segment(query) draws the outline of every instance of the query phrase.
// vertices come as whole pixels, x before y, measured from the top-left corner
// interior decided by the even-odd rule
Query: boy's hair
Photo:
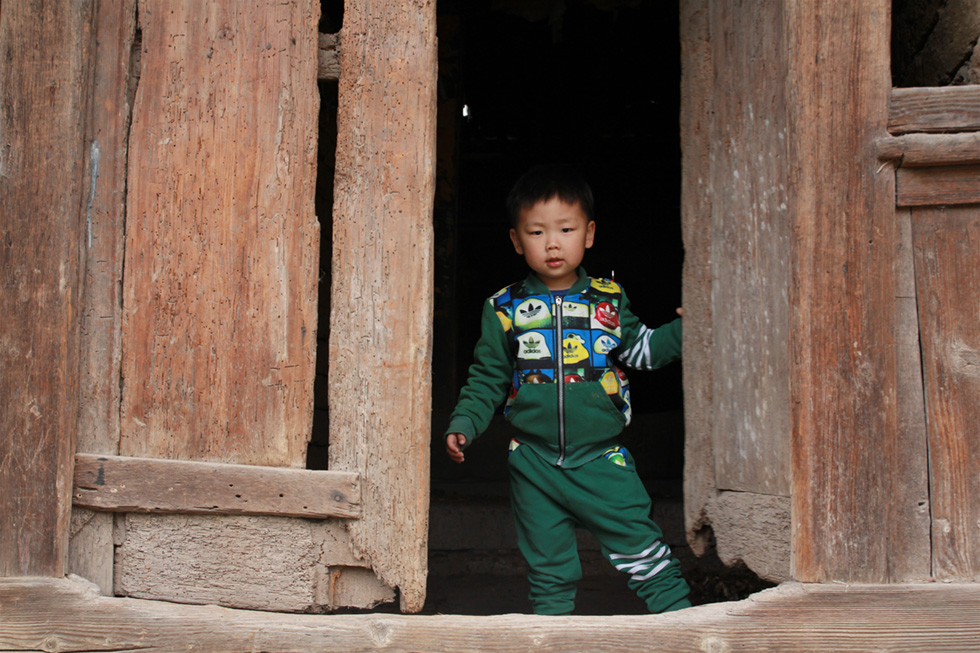
[[[589,221],[593,221],[594,201],[591,189],[582,176],[570,166],[562,165],[538,165],[531,169],[518,179],[509,193],[506,202],[506,207],[511,226],[516,228],[522,211],[527,210],[539,202],[545,202],[556,197],[568,204],[578,203]]]

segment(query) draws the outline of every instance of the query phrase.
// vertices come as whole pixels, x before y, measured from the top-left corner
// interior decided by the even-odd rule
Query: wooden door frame
[[[684,169],[682,199],[687,257],[684,282],[686,439],[685,508],[688,537],[695,550],[707,548],[712,531],[723,559],[744,562],[773,580],[872,582],[912,582],[930,579],[927,463],[917,349],[914,336],[915,306],[908,303],[911,267],[904,265],[910,244],[895,217],[895,173],[877,157],[878,141],[888,136],[891,100],[889,1],[854,3],[760,2],[756,9],[773,20],[750,17],[743,26],[733,5],[696,0],[682,4],[683,89],[682,142]],[[786,374],[780,394],[751,393],[763,385],[760,376]],[[751,473],[755,468],[786,470],[774,480]],[[719,243],[718,226],[731,223],[730,239]],[[784,269],[771,264],[774,254],[789,262]],[[745,377],[732,379],[725,369],[741,370]],[[764,79],[752,78],[760,69],[771,73]],[[769,174],[757,180],[762,165]]]
[[[548,618],[531,616],[471,617],[329,616],[283,615],[102,597],[92,589],[61,578],[64,544],[68,539],[66,519],[49,528],[37,529],[37,537],[0,551],[10,563],[0,581],[0,606],[4,619],[0,627],[0,642],[8,649],[55,648],[61,643],[90,637],[104,643],[107,636],[134,647],[148,644],[172,648],[191,642],[210,641],[215,648],[239,649],[258,640],[269,641],[268,650],[346,650],[372,647],[411,648],[421,641],[435,648],[458,647],[480,633],[481,648],[537,647],[541,650],[559,650],[583,642],[609,642],[612,649],[647,648],[653,636],[679,650],[714,645],[763,645],[777,641],[789,648],[811,648],[817,635],[821,646],[873,648],[883,641],[905,646],[917,636],[935,646],[937,634],[931,623],[943,623],[951,647],[974,645],[980,636],[980,620],[976,619],[978,585],[855,586],[837,585],[789,585],[739,603],[704,606],[671,615],[643,617]],[[63,417],[53,434],[59,444],[50,448],[41,447],[53,427],[32,431],[30,455],[41,455],[57,472],[57,483],[41,486],[30,470],[4,470],[9,487],[29,488],[57,514],[63,514],[70,497],[72,461],[63,455],[67,443],[73,444],[74,422]],[[794,506],[805,511],[818,492],[831,490],[836,479],[828,465],[849,453],[846,445],[832,460],[818,465],[804,455],[800,468],[814,484]],[[833,552],[820,546],[826,537],[804,553],[796,553],[800,567],[817,576],[838,567]],[[75,325],[70,319],[62,330],[68,350],[63,359],[55,353],[37,363],[45,374],[71,360]],[[85,21],[73,18],[56,28],[76,35]],[[58,389],[71,393],[78,378],[71,368]],[[78,211],[65,214],[76,242],[79,238]],[[375,432],[359,436],[381,447],[387,434]],[[861,139],[860,160],[864,165],[872,143]],[[852,60],[836,74],[848,79],[856,62]],[[47,258],[56,262],[69,245],[57,247]],[[81,207],[83,183],[69,195]],[[61,287],[62,279],[45,279],[39,287]],[[57,303],[54,310],[72,314],[72,304]],[[686,9],[706,8],[708,0],[684,4]],[[869,611],[874,612],[875,632],[867,630]],[[836,117],[815,115],[817,127]],[[17,572],[55,578],[15,578]],[[58,43],[60,34],[55,32],[41,42]],[[826,72],[806,70],[824,75],[809,83],[827,83]],[[32,557],[49,546],[56,555]],[[811,54],[822,43],[818,40],[803,49]],[[29,247],[37,243],[25,236],[17,244]],[[398,361],[410,367],[421,359],[414,357]],[[38,563],[25,568],[18,561],[25,557]],[[851,563],[875,549],[867,545]],[[39,334],[40,324],[29,324],[29,333]],[[842,23],[829,21],[822,26],[829,30]],[[71,101],[56,112],[60,116],[72,106]],[[796,25],[808,24],[808,16],[800,16]],[[17,75],[12,67],[4,67],[4,75]],[[43,128],[57,127],[57,116]],[[7,528],[11,515],[5,512],[3,527]],[[69,83],[77,73],[72,71],[63,81]],[[420,455],[427,460],[428,447]]]

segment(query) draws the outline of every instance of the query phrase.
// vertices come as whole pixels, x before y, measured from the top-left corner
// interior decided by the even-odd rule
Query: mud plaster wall
[[[892,48],[892,73],[894,85],[900,87],[980,84],[980,0],[896,0],[893,5]]]

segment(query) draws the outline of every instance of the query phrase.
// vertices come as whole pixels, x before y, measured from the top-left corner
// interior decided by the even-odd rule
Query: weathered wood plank
[[[515,614],[489,617],[376,615],[297,615],[261,613],[210,606],[199,607],[129,599],[99,597],[81,584],[51,579],[0,579],[0,611],[5,616],[0,632],[0,646],[7,650],[165,650],[339,652],[376,650],[399,651],[627,651],[725,651],[746,650],[811,651],[816,650],[853,651],[980,650],[980,584],[941,584],[885,586],[805,585],[791,584],[765,591],[743,601],[702,606],[664,615],[594,617],[553,617]]]
[[[371,573],[369,560],[355,558],[351,553],[349,538],[343,522],[336,520],[321,521],[263,516],[142,515],[130,513],[120,520],[115,539],[118,552],[114,591],[117,595],[259,610],[320,612],[341,607],[371,608],[379,603],[394,601],[394,591]]]
[[[90,108],[86,138],[96,178],[88,190],[92,192],[86,210],[86,231],[84,235],[87,251],[81,324],[81,351],[80,398],[77,450],[90,453],[116,454],[118,449],[119,434],[121,331],[121,296],[128,141],[130,116],[131,58],[136,26],[136,0],[122,0],[111,3],[99,3],[94,19],[95,45]]]
[[[980,581],[980,463],[980,322],[980,268],[977,264],[980,247],[980,206],[914,209],[912,217],[929,443],[933,550],[933,573],[937,578]]]
[[[980,131],[980,85],[964,86],[907,88],[892,88],[887,128],[890,133],[899,134],[914,132],[941,132]]]
[[[790,401],[793,407],[792,542],[794,578],[806,581],[882,582],[890,579],[890,538],[907,527],[901,517],[914,521],[913,515],[890,513],[889,479],[902,452],[895,444],[899,433],[897,401],[898,359],[894,333],[898,310],[894,264],[899,239],[894,207],[894,174],[882,169],[874,154],[874,139],[885,130],[891,86],[889,71],[889,0],[871,0],[858,3],[787,3],[789,44],[795,64],[788,76],[795,115],[792,154],[794,197],[792,275],[789,296],[791,311]],[[839,162],[849,162],[845,173]]]
[[[131,456],[296,467],[304,467],[312,419],[315,346],[319,229],[313,207],[317,142],[318,96],[316,85],[318,2],[307,0],[199,3],[139,2],[143,56],[131,127],[123,308],[123,376],[120,454]]]
[[[886,136],[876,140],[879,160],[896,161],[897,165],[902,167],[948,165],[961,165],[980,164],[980,132],[951,134],[908,134],[900,136]]]
[[[356,473],[166,460],[78,454],[75,460],[73,500],[76,506],[119,512],[155,512],[166,513],[274,515],[315,518],[335,517],[356,518],[361,513],[359,479]]]
[[[401,608],[412,613],[422,608],[425,592],[430,450],[432,271],[432,212],[435,177],[436,55],[435,4],[382,0],[370,3],[347,3],[343,20],[334,211],[329,374],[330,439],[329,466],[334,469],[359,472],[362,482],[363,519],[349,525],[355,547],[370,556],[380,577],[400,589]]]
[[[713,545],[706,507],[716,492],[713,440],[714,418],[712,392],[714,373],[712,350],[712,277],[711,240],[712,190],[709,183],[711,168],[711,135],[709,126],[712,112],[714,70],[709,37],[708,0],[699,0],[680,3],[681,88],[680,133],[682,151],[681,217],[685,256],[682,277],[682,293],[686,310],[683,328],[685,446],[684,465],[684,504],[686,537],[695,553],[702,556]]]
[[[328,80],[335,80],[339,79],[340,71],[340,63],[339,59],[340,47],[340,43],[339,34],[329,34],[319,33],[318,38],[317,71],[317,79]]]
[[[88,192],[84,120],[90,33],[91,3],[4,2],[0,23],[0,166],[0,267],[3,287],[0,297],[0,390],[3,402],[0,423],[0,575],[63,575],[69,534],[71,467],[78,406],[79,318],[82,306],[81,280],[85,259],[84,203]]]
[[[888,538],[889,582],[922,582],[932,578],[928,470],[929,466],[920,340],[916,300],[914,259],[911,214],[910,209],[896,209],[898,236],[894,263],[896,304],[895,342],[898,379],[896,394],[898,421],[894,437],[889,438],[885,456],[892,462],[886,478],[882,479],[882,491],[888,495],[886,524],[892,529]]]
[[[121,296],[128,134],[130,116],[131,60],[136,24],[136,0],[94,3],[95,49],[90,104],[86,140],[95,180],[86,213],[86,264],[81,322],[78,436],[76,450],[93,453],[112,454],[118,453],[120,398],[121,323]],[[112,516],[73,509],[68,571],[92,580],[108,595],[112,593]]]
[[[896,194],[897,206],[918,206],[972,204],[980,203],[980,164],[969,166],[952,166],[921,168],[899,168],[896,172],[897,193]]]
[[[711,166],[708,184],[713,190],[711,244],[712,285],[713,425],[715,475],[718,489],[788,496],[790,491],[789,309],[791,212],[789,150],[791,139],[787,137],[791,119],[786,82],[788,66],[784,3],[780,0],[753,4],[751,11],[740,5],[715,1],[710,5],[711,35],[726,35],[712,40],[712,55],[717,72],[712,92],[715,117],[711,122]],[[754,74],[762,66],[769,72],[765,75]]]

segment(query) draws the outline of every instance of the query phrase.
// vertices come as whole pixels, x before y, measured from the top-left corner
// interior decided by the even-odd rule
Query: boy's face
[[[578,203],[568,204],[556,197],[538,203],[521,212],[517,227],[510,230],[510,236],[517,253],[523,255],[528,264],[549,290],[562,290],[570,288],[578,278],[577,269],[583,259],[585,249],[592,247],[596,223],[588,219]]]

